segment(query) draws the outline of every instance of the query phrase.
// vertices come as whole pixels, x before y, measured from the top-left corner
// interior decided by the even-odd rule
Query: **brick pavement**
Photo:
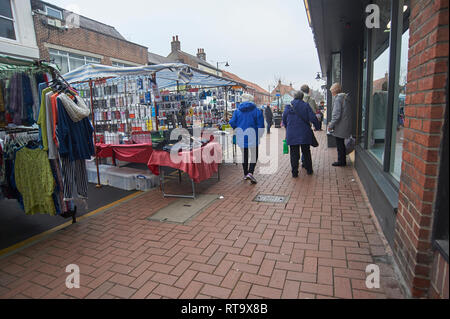
[[[357,182],[354,167],[335,168],[330,165],[336,158],[336,149],[327,149],[325,132],[319,132],[317,136],[321,146],[312,152],[315,174],[308,177],[303,169],[298,179],[293,179],[290,174],[289,156],[279,154],[279,169],[275,175],[256,175],[260,182],[255,186],[241,180],[241,166],[225,165],[221,171],[221,182],[211,179],[201,184],[198,189],[202,193],[219,194],[224,196],[184,225],[148,221],[148,217],[176,199],[162,199],[159,189],[147,192],[136,198],[60,231],[37,243],[0,260],[0,298],[222,298],[284,298],[403,298],[388,257],[384,239],[377,229],[366,200]],[[65,285],[66,276],[65,267],[72,263],[79,265],[81,272],[81,288],[68,290]],[[366,266],[372,263],[379,265],[381,270],[381,288],[369,289],[365,287]],[[256,194],[290,195],[288,204],[253,203]],[[179,185],[173,182],[167,191],[179,191]],[[279,130],[281,140],[285,130]],[[189,188],[189,184],[184,182],[183,187]]]

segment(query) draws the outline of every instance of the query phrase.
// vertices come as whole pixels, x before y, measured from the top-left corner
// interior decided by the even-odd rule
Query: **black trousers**
[[[300,145],[291,145],[290,148],[290,154],[292,173],[294,175],[298,175],[299,169],[300,154],[300,150],[301,148],[302,156],[302,161],[305,168],[308,172],[312,172],[313,171],[312,166],[312,160],[311,156],[310,145],[308,144],[304,144]]]
[[[267,124],[267,133],[270,134],[270,130],[272,125],[272,120],[269,125],[269,122],[265,123]]]
[[[243,148],[243,164],[244,176],[245,176],[249,173],[253,175],[256,167],[256,162],[257,164],[259,149],[257,145],[256,147],[250,148]]]
[[[337,150],[338,154],[338,163],[346,165],[346,154],[345,139],[343,138],[336,137]]]

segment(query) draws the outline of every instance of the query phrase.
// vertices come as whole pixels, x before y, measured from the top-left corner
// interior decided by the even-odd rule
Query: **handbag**
[[[291,102],[290,106],[301,120],[305,122],[310,129],[312,134],[312,142],[311,146],[314,147],[318,147],[319,145],[319,144],[316,138],[312,129],[311,128],[310,123],[305,120],[296,110],[292,104]]]

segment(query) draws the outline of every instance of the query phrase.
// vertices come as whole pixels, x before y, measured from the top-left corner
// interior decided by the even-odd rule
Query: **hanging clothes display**
[[[74,201],[80,199],[87,204],[88,192],[86,161],[94,155],[93,128],[89,120],[90,110],[76,91],[69,86],[54,68],[40,62],[18,61],[12,57],[5,60],[18,65],[2,64],[6,57],[0,55],[0,122],[0,198],[16,199],[27,215],[41,214],[58,215],[67,218],[72,217],[75,223],[76,206]]]
[[[55,186],[55,181],[51,169],[47,154],[45,151],[39,148],[31,149],[27,147],[24,147],[17,152],[15,164],[15,179],[18,191],[22,194],[23,198],[25,213],[31,215],[42,212],[52,215],[56,214],[55,207],[52,196]]]

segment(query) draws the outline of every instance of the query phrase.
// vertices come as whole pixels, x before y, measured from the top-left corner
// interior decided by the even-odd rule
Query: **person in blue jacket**
[[[320,128],[320,123],[309,105],[303,101],[304,95],[300,90],[295,95],[291,105],[286,105],[282,120],[283,125],[286,129],[286,137],[287,143],[290,147],[290,154],[292,173],[293,178],[297,178],[299,173],[300,147],[304,158],[303,164],[309,176],[313,174],[310,146],[313,141],[313,133],[311,129],[311,123],[315,126],[316,130]]]
[[[236,141],[237,145],[243,150],[243,160],[244,180],[250,180],[252,184],[256,184],[257,181],[253,175],[255,170],[258,157],[258,151],[260,139],[264,132],[265,125],[264,124],[264,118],[262,110],[258,109],[256,105],[252,102],[242,102],[233,114],[232,118],[229,123],[232,128],[235,129]],[[249,155],[250,157],[250,163],[249,160]]]

